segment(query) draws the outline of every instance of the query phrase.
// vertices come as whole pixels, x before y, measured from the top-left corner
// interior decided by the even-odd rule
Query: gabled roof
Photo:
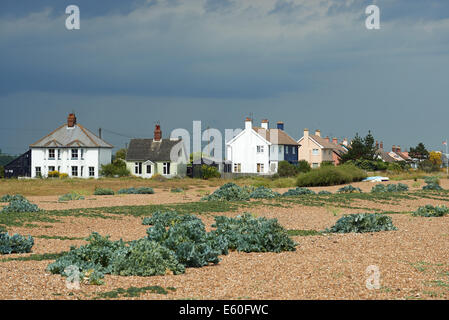
[[[383,161],[391,163],[397,161],[392,157],[390,156],[388,152],[386,152],[382,149],[378,149],[377,153]]]
[[[159,161],[172,161],[170,156],[172,148],[183,141],[179,139],[174,140],[168,139],[161,139],[161,141],[155,141],[152,139],[132,139],[129,145],[126,158],[126,161],[145,161],[150,160],[154,162]]]
[[[298,146],[299,144],[291,137],[284,131],[279,129],[266,129],[259,127],[253,127],[254,132],[255,131],[265,139],[273,144],[284,145],[293,145]],[[277,140],[276,142],[276,138],[277,136]]]
[[[80,124],[76,124],[72,127],[68,127],[67,124],[64,124],[46,136],[36,142],[29,147],[32,148],[37,148],[41,147],[46,148],[53,147],[57,148],[72,147],[99,148],[113,148],[113,146],[98,137]]]

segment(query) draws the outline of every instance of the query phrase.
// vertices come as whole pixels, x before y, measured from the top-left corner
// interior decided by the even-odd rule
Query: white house
[[[253,127],[251,118],[246,118],[245,123],[245,129],[232,139],[226,143],[226,159],[232,163],[232,172],[235,173],[268,174],[266,175],[277,173],[278,167],[278,163],[285,160],[295,164],[298,160],[298,150],[299,144],[284,131],[283,123],[279,121],[276,129],[270,129],[268,120],[263,120],[260,127]]]
[[[67,122],[46,136],[30,146],[31,152],[31,177],[47,177],[49,172],[56,171],[60,173],[66,173],[69,177],[86,178],[98,178],[101,165],[111,164],[113,146],[103,140],[88,130],[80,124],[77,124],[76,116],[73,113],[68,116]]]

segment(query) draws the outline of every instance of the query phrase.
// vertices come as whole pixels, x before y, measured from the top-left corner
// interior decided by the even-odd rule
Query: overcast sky
[[[422,142],[431,149],[441,150],[443,142],[449,134],[449,1],[441,0],[148,0],[123,1],[62,0],[0,0],[0,150],[15,154],[25,152],[29,145],[65,122],[69,112],[75,111],[79,122],[96,133],[101,126],[105,140],[117,147],[123,147],[130,137],[152,137],[155,123],[159,120],[165,137],[175,128],[185,128],[192,132],[192,120],[202,120],[204,128],[208,126],[220,129],[244,127],[244,117],[252,115],[256,123],[267,117],[273,127],[277,121],[285,121],[285,131],[298,140],[304,128],[321,129],[322,135],[352,138],[356,132],[364,136],[370,129],[376,140],[382,140],[388,150],[393,144],[408,148]],[[69,31],[65,26],[65,8],[72,3],[78,5],[81,13],[81,29]],[[365,8],[371,4],[379,5],[381,12],[381,30],[365,29]]]

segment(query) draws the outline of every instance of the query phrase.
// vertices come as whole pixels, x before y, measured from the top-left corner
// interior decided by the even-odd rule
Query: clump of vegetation
[[[19,194],[13,195],[6,194],[0,198],[0,202],[10,202],[16,200],[22,200],[26,199],[23,195]]]
[[[438,206],[426,205],[420,207],[415,211],[411,214],[414,216],[431,217],[441,217],[447,215],[449,212],[449,208],[444,205]]]
[[[212,193],[212,194],[202,198],[203,201],[246,201],[250,200],[251,189],[247,187],[241,187],[233,183],[227,183]]]
[[[305,195],[315,194],[315,192],[314,191],[307,188],[300,187],[296,187],[298,188],[288,190],[288,191],[281,195],[284,197],[296,196]]]
[[[298,176],[296,183],[297,187],[325,186],[329,186],[334,185],[343,184],[360,181],[367,177],[366,172],[358,168],[353,165],[342,165],[340,166],[324,166],[317,169],[314,169],[307,173],[302,174]]]
[[[108,237],[103,237],[97,233],[93,233],[87,240],[89,243],[78,248],[71,247],[70,251],[65,254],[54,262],[48,265],[47,269],[54,274],[60,274],[64,276],[70,276],[70,267],[74,266],[79,270],[80,281],[89,276],[90,283],[96,282],[106,274],[146,276],[163,275],[169,270],[176,274],[183,273],[185,268],[177,262],[174,253],[157,243],[143,239],[138,240],[127,244],[121,240],[117,241],[110,241]]]
[[[220,178],[221,176],[220,172],[218,170],[215,166],[211,166],[203,164],[201,167],[201,174],[203,179],[207,180],[213,178]]]
[[[25,237],[19,234],[15,234],[11,236],[6,232],[4,233],[0,233],[0,254],[23,253],[29,253],[34,244],[34,240],[31,236]]]
[[[232,218],[221,216],[215,218],[215,224],[211,226],[217,228],[211,233],[222,243],[227,243],[228,249],[244,252],[270,252],[295,251],[296,244],[289,236],[287,231],[278,223],[277,219],[255,218],[250,213],[246,213],[241,216],[237,216],[236,218]]]
[[[60,172],[58,171],[50,171],[47,176],[49,177],[47,178],[59,178],[60,176]]]
[[[85,198],[84,196],[80,194],[75,192],[71,192],[71,193],[66,194],[59,197],[58,201],[63,201],[80,200],[85,200]]]
[[[117,159],[112,162],[112,163],[105,165],[101,165],[100,174],[101,176],[108,177],[123,177],[128,176],[130,175],[130,171],[128,170],[126,166],[126,162],[121,159]]]
[[[432,190],[439,191],[444,190],[441,186],[435,183],[430,183],[426,184],[426,185],[422,187],[422,190]]]
[[[40,212],[41,210],[37,205],[33,204],[26,199],[24,198],[25,199],[14,200],[10,202],[8,206],[4,207],[1,212],[8,213],[12,212],[16,213],[29,212]]]
[[[144,217],[142,224],[145,225],[156,225],[160,224],[165,227],[169,227],[178,223],[183,222],[195,220],[198,219],[194,216],[189,214],[181,214],[175,211],[156,211],[149,217]]]
[[[427,184],[435,184],[440,185],[440,180],[438,176],[428,176],[424,177],[424,182]]]
[[[113,195],[115,194],[113,190],[105,188],[95,188],[94,195]]]
[[[154,190],[152,188],[148,187],[142,187],[136,188],[133,187],[129,188],[120,189],[117,194],[154,194]]]
[[[173,193],[180,193],[184,191],[182,188],[172,188],[170,191]]]
[[[362,191],[361,189],[357,187],[353,187],[352,185],[348,185],[348,186],[343,187],[339,189],[338,189],[337,193],[362,193]]]
[[[390,184],[386,185],[386,186],[382,184],[378,184],[373,187],[371,191],[371,193],[377,193],[396,192],[400,192],[407,191],[410,189],[409,188],[406,184],[400,183],[396,184]]]
[[[380,214],[364,213],[354,214],[346,215],[339,219],[334,226],[329,229],[326,229],[325,232],[336,233],[352,233],[350,232],[359,233],[373,232],[386,231],[397,230],[397,228],[393,225],[391,217],[384,215]]]
[[[277,192],[276,192],[269,188],[263,186],[259,186],[261,187],[258,187],[251,192],[250,197],[250,198],[257,199],[270,199],[275,198],[280,196],[281,195]]]
[[[332,192],[326,191],[327,190],[322,190],[318,192],[318,195],[332,195]]]

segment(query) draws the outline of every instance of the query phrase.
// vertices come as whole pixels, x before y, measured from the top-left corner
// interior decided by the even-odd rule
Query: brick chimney
[[[269,121],[267,119],[263,119],[261,122],[261,126],[262,128],[267,130],[269,127]]]
[[[67,119],[67,126],[70,127],[74,127],[76,124],[76,117],[74,113],[70,113]]]
[[[396,152],[396,147],[394,144],[392,147],[392,152]]]
[[[330,142],[330,138],[327,136],[326,135],[325,140],[328,142]]]
[[[397,146],[396,151],[400,153],[401,151],[401,147],[399,146]]]
[[[320,132],[320,131],[318,128],[315,132],[315,135],[319,137],[321,137]]]
[[[377,140],[376,143],[376,149],[379,149],[379,144]]]
[[[381,141],[380,144],[380,149],[384,150],[383,149],[383,141]]]
[[[250,129],[252,129],[252,119],[248,117],[245,120],[245,130]]]
[[[158,123],[155,127],[154,134],[154,141],[161,141],[162,137],[162,132],[160,128],[160,126]]]
[[[338,145],[338,138],[333,138],[332,141],[334,144]]]

